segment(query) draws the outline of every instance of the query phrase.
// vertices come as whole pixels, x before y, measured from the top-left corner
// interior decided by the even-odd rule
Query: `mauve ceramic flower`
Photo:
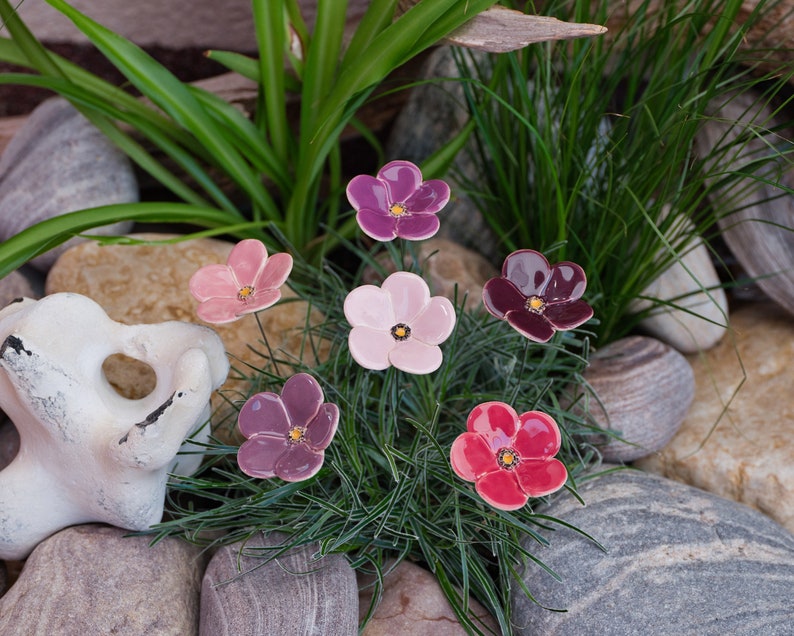
[[[249,476],[260,478],[278,477],[286,481],[302,481],[315,475],[320,469],[324,460],[324,451],[331,442],[336,432],[339,418],[338,407],[332,403],[325,403],[322,389],[312,376],[302,373],[291,377],[285,382],[280,396],[271,392],[259,393],[248,399],[240,411],[238,418],[239,429],[247,439],[238,450],[237,460],[241,470]]]
[[[561,262],[552,266],[542,254],[534,250],[524,249],[511,253],[504,261],[501,277],[489,279],[483,287],[483,302],[486,309],[497,318],[504,319],[525,337],[537,342],[547,342],[557,330],[569,330],[581,325],[593,316],[593,309],[580,299],[586,288],[586,275],[580,266],[571,262]]]
[[[463,479],[475,482],[476,492],[490,505],[501,510],[516,510],[525,505],[529,497],[540,497],[559,490],[567,480],[567,471],[564,465],[554,457],[560,449],[561,435],[556,422],[547,414],[537,411],[529,411],[520,415],[509,405],[499,402],[486,402],[475,407],[468,417],[467,432],[462,434],[453,442],[450,453],[452,469]]]
[[[292,257],[285,253],[278,253],[269,257],[263,243],[254,239],[246,239],[239,242],[232,250],[225,265],[215,264],[204,266],[194,273],[189,282],[190,293],[198,300],[197,315],[207,323],[220,324],[231,322],[246,314],[262,310],[275,304],[281,297],[280,287],[284,284],[292,269]]]
[[[357,213],[356,218],[363,232],[372,238],[381,241],[389,241],[397,237],[410,240],[423,240],[431,237],[439,230],[439,221],[436,215],[447,203],[450,197],[450,187],[442,180],[422,181],[421,170],[415,165],[407,161],[397,160],[386,164],[375,177],[364,175],[355,176],[347,186],[347,197]]]
[[[443,359],[439,345],[448,338],[454,328],[456,320],[453,304],[446,298],[438,296],[432,297],[425,281],[416,274],[400,271],[389,276],[380,287],[369,285],[359,286],[347,295],[344,305],[344,313],[352,328],[348,340],[350,353],[357,363],[368,369],[382,370],[392,366],[412,374],[425,374],[437,370]]]

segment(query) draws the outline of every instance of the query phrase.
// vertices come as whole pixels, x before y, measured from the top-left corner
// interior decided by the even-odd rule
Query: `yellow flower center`
[[[512,448],[504,448],[499,451],[497,458],[497,461],[500,467],[507,470],[511,470],[520,463],[520,457]]]
[[[305,428],[295,426],[289,430],[288,435],[288,442],[291,444],[302,442],[304,438],[306,430]]]
[[[411,333],[411,328],[407,325],[403,323],[398,323],[391,328],[390,332],[392,336],[395,340],[402,341],[406,340],[410,337]]]
[[[542,298],[537,296],[532,296],[527,299],[525,306],[527,310],[531,312],[539,314],[543,312],[546,304]]]
[[[391,215],[397,217],[401,216],[407,212],[407,209],[405,205],[401,203],[394,203],[389,207],[389,211]]]
[[[253,296],[255,290],[254,287],[249,285],[243,287],[239,290],[237,295],[239,300],[243,301],[247,301],[251,297]]]

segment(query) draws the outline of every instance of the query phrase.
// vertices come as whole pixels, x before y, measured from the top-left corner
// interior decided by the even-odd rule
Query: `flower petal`
[[[474,481],[479,477],[487,473],[499,470],[496,456],[483,437],[477,433],[468,432],[460,435],[454,441],[450,450],[450,459],[452,468],[458,476],[465,480]]]
[[[445,341],[451,334],[454,329],[456,322],[455,308],[449,299],[439,296],[433,296],[421,314],[416,316],[410,324],[412,336],[427,344],[437,345]]]
[[[539,497],[547,495],[556,491],[563,487],[567,480],[567,471],[563,463],[556,459],[550,459],[545,461],[531,460],[522,460],[514,471],[521,489],[530,497]]]
[[[518,289],[515,285],[506,279],[501,277],[488,280],[483,287],[483,302],[487,311],[499,319],[504,318],[507,313],[511,311],[520,311],[525,309],[526,298]]]
[[[580,298],[583,294],[586,288],[586,276],[584,270],[577,264],[570,262],[560,262],[551,267],[551,274],[543,293],[544,299],[549,303],[567,300],[574,300]]]
[[[289,445],[285,436],[276,436],[268,434],[257,434],[243,443],[238,450],[237,459],[240,469],[249,476],[260,478],[270,478],[276,476],[276,465],[280,457],[287,452]]]
[[[415,241],[424,240],[430,238],[436,234],[440,226],[440,220],[433,214],[415,213],[406,215],[396,219],[396,235],[401,238]]]
[[[555,420],[545,413],[538,411],[530,411],[519,415],[519,428],[514,437],[513,447],[522,459],[544,459],[552,457],[560,450],[561,442],[561,433]]]
[[[347,321],[354,327],[367,327],[386,332],[397,322],[392,306],[391,295],[386,291],[373,285],[363,285],[349,292],[345,300],[343,309]]]
[[[330,403],[325,403],[321,405],[317,414],[312,421],[308,423],[305,435],[305,442],[309,448],[315,451],[320,451],[326,448],[331,442],[337,430],[339,417],[339,410],[336,404]]]
[[[508,313],[506,317],[509,324],[527,338],[536,342],[547,342],[554,334],[554,329],[544,316],[536,313],[524,310],[525,311],[512,311]]]
[[[394,323],[388,326],[390,327],[397,323],[405,323],[410,325],[415,317],[426,307],[430,300],[430,291],[426,282],[419,276],[409,272],[399,271],[389,276],[383,283],[381,289],[389,294],[394,312]]]
[[[236,305],[236,316],[239,317],[243,315],[253,313],[270,307],[276,303],[281,297],[281,293],[279,289],[264,289],[255,291],[253,295],[244,300],[237,298],[233,299]]]
[[[199,318],[207,323],[216,324],[223,324],[235,321],[240,317],[241,313],[240,311],[242,303],[235,297],[233,298],[211,298],[200,303],[196,309],[196,313]]]
[[[368,208],[363,208],[357,212],[356,218],[359,225],[364,233],[375,240],[384,242],[392,240],[397,237],[397,219],[389,214]]]
[[[413,213],[421,212],[434,214],[441,210],[448,202],[450,198],[450,189],[447,183],[441,180],[428,180],[420,185],[420,186],[405,202],[407,209]]]
[[[290,428],[290,422],[288,414],[279,395],[271,392],[261,392],[252,396],[245,402],[238,415],[238,426],[242,434],[247,438],[264,433],[278,435],[285,438]]]
[[[290,446],[286,452],[278,458],[274,469],[277,476],[283,480],[293,482],[305,480],[315,475],[320,469],[324,461],[324,455],[323,451],[315,452],[303,444],[295,444]]]
[[[221,297],[228,298],[235,298],[239,290],[238,284],[231,270],[227,265],[212,264],[200,268],[191,277],[189,281],[189,289],[192,295],[199,301],[203,301],[213,298]]]
[[[382,370],[390,367],[389,353],[395,346],[396,342],[388,331],[377,330],[370,327],[354,327],[350,332],[348,338],[349,351],[354,360],[362,367],[373,370]]]
[[[593,309],[585,302],[581,300],[576,300],[572,301],[547,305],[544,311],[545,318],[558,330],[566,330],[575,328],[589,320],[593,315]]]
[[[417,166],[410,162],[401,160],[397,160],[389,163],[382,167],[376,177],[385,183],[388,194],[389,203],[405,203],[416,191],[420,186],[422,182],[422,175],[420,170]]]
[[[507,256],[503,264],[502,275],[513,283],[525,297],[541,294],[551,273],[549,264],[544,255],[534,250],[525,249],[516,251]]]
[[[241,287],[248,285],[253,285],[258,276],[259,272],[263,269],[268,259],[268,254],[265,245],[260,241],[256,239],[246,239],[237,243],[232,250],[227,259],[227,264],[232,270],[237,281]]]
[[[407,341],[395,342],[395,346],[390,350],[388,358],[390,363],[395,367],[405,372],[415,374],[425,374],[433,372],[439,368],[443,360],[442,352],[438,346],[429,345],[410,337]]]
[[[360,175],[353,178],[349,183],[346,190],[347,196],[350,203],[353,208],[358,211],[362,209],[378,210],[388,214],[389,203],[388,194],[386,186],[383,182],[376,178],[368,175]]]
[[[281,393],[281,400],[289,417],[290,425],[304,427],[316,416],[324,398],[323,391],[317,382],[311,375],[304,373],[299,373],[292,376],[284,383]]]
[[[277,289],[285,283],[293,267],[293,259],[291,255],[287,253],[276,253],[269,257],[262,270],[253,282],[256,292],[263,291],[267,289]]]
[[[524,506],[529,497],[523,492],[513,471],[499,470],[485,475],[476,481],[475,486],[477,492],[489,505],[502,510],[516,510]]]
[[[478,433],[483,437],[490,447],[494,455],[502,448],[511,446],[515,434],[517,430],[519,421],[517,412],[509,405],[501,402],[492,401],[480,404],[471,411],[467,420],[467,428],[469,432]]]

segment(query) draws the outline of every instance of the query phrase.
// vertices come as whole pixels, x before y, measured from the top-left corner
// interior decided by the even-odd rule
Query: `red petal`
[[[467,431],[480,434],[489,445],[494,456],[498,450],[504,447],[511,446],[513,438],[518,428],[518,415],[512,407],[504,403],[498,402],[487,402],[479,405],[472,410],[467,421]]]
[[[574,300],[580,298],[583,294],[586,288],[586,276],[583,269],[578,265],[574,263],[565,261],[555,264],[551,269],[551,275],[547,284],[542,294],[547,302],[554,302],[566,300]]]
[[[587,321],[593,316],[593,310],[586,302],[579,300],[571,301],[547,305],[544,312],[545,317],[557,330],[566,330],[575,328]]]
[[[567,471],[564,465],[558,459],[551,459],[543,461],[523,459],[513,471],[524,493],[531,497],[540,497],[560,490],[567,480]]]
[[[461,434],[453,443],[450,452],[450,457],[452,468],[459,477],[468,481],[474,481],[482,475],[499,469],[495,455],[481,435],[469,432]]]
[[[550,322],[542,315],[523,309],[522,310],[509,312],[506,317],[509,324],[523,335],[532,341],[544,343],[551,339],[554,334],[554,329]]]
[[[484,476],[476,481],[475,487],[478,493],[489,505],[502,510],[517,510],[526,504],[528,496],[520,487],[514,472],[500,469]]]
[[[501,319],[509,312],[525,309],[526,298],[517,288],[514,284],[503,278],[492,278],[485,283],[482,294],[484,306],[494,316]]]
[[[538,411],[531,411],[519,415],[520,427],[515,436],[513,447],[522,459],[544,459],[552,457],[559,451],[561,443],[561,435],[558,426],[553,418],[546,414]]]

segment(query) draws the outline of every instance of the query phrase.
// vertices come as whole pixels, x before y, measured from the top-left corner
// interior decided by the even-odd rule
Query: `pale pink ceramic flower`
[[[278,253],[268,257],[267,249],[262,242],[255,239],[246,239],[239,242],[232,250],[225,265],[215,264],[204,266],[194,273],[189,282],[190,293],[200,302],[196,314],[207,323],[220,324],[231,322],[246,314],[266,309],[276,303],[281,297],[280,287],[284,284],[292,269],[292,257],[285,253]]]
[[[353,290],[347,295],[344,305],[344,313],[352,328],[348,340],[350,352],[355,361],[363,367],[374,370],[382,370],[392,366],[409,373],[426,374],[438,369],[443,359],[439,345],[448,338],[454,328],[456,320],[453,304],[446,298],[438,296],[431,297],[429,289],[424,280],[416,274],[400,271],[389,276],[379,288],[373,285],[364,285]]]
[[[422,173],[416,165],[408,161],[398,160],[385,164],[376,176],[360,175],[353,178],[347,186],[347,197],[357,213],[356,218],[363,232],[375,240],[390,241],[397,237],[410,240],[422,240],[432,237],[438,231],[440,223],[436,215],[448,203],[450,196],[449,186],[442,180],[422,181]]]

